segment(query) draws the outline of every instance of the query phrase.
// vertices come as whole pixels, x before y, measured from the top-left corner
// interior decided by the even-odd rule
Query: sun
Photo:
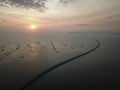
[[[34,30],[35,28],[36,30],[37,26],[36,24],[32,24],[31,26],[30,24],[30,28]]]

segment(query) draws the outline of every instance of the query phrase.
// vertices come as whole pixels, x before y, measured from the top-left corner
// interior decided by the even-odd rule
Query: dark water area
[[[114,88],[119,87],[120,77],[120,54],[119,56],[120,50],[120,35],[115,32],[110,33],[104,32],[101,33],[97,32],[42,32],[38,32],[34,33],[19,31],[7,31],[1,30],[0,33],[0,89],[3,90],[18,90],[27,83],[39,74],[49,68],[63,61],[85,52],[95,47],[97,44],[95,40],[89,39],[91,38],[99,40],[101,44],[99,48],[95,51],[87,55],[77,59],[76,60],[63,65],[48,73],[43,77],[37,80],[32,85],[28,86],[25,90],[37,90],[41,89],[44,90],[57,89],[64,90],[62,89],[89,88],[107,88],[111,87]]]

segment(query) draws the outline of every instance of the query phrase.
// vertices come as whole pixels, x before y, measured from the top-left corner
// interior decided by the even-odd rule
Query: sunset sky
[[[24,30],[29,29],[31,25],[36,25],[39,31],[40,30],[44,29],[45,30],[120,30],[120,0],[0,0],[0,29],[2,28],[10,29],[14,29],[18,28]]]

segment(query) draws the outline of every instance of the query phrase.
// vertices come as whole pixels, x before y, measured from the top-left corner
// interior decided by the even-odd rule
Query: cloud
[[[3,19],[3,20],[0,21],[4,23],[8,22],[8,21]]]
[[[60,0],[59,2],[63,4],[64,5],[68,4],[70,2],[67,0]]]
[[[45,2],[48,0],[0,0],[0,7],[3,6],[1,7],[6,6],[8,6],[22,8],[29,8],[36,9],[40,11],[44,11],[46,9]]]
[[[84,27],[88,26],[101,25],[105,25],[100,23],[99,24],[97,23],[91,23],[89,24],[73,24],[73,26]]]
[[[118,18],[116,19],[120,18],[120,14],[116,14],[118,15],[110,15],[103,18],[104,19],[113,19]]]
[[[69,3],[74,3],[79,1],[81,0],[59,0],[60,3],[66,6],[67,5],[71,4]]]

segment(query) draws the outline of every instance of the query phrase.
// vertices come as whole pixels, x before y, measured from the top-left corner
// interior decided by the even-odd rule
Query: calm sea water
[[[57,89],[59,87],[64,88],[68,88],[69,86],[70,85],[76,87],[81,86],[77,83],[80,83],[83,87],[87,86],[89,87],[96,86],[100,87],[102,80],[109,81],[110,81],[112,85],[112,80],[115,82],[119,81],[120,79],[118,75],[120,75],[119,68],[120,70],[120,65],[119,67],[120,61],[119,62],[120,56],[119,57],[120,48],[120,41],[119,43],[120,36],[119,34],[111,33],[97,33],[88,32],[90,33],[84,32],[43,32],[31,33],[19,31],[5,31],[1,30],[0,33],[0,85],[0,89],[11,90],[16,90],[23,86],[26,83],[46,69],[59,63],[63,61],[85,52],[95,47],[97,43],[93,40],[87,37],[90,37],[98,40],[102,43],[99,49],[89,55],[75,61],[65,65],[64,66],[59,68],[54,71],[49,76],[49,72],[46,76],[45,79],[39,80],[29,88],[27,89],[43,88],[44,89],[54,88],[54,84],[55,85]],[[75,83],[76,81],[76,84],[72,84]],[[44,87],[47,86],[48,88]]]

